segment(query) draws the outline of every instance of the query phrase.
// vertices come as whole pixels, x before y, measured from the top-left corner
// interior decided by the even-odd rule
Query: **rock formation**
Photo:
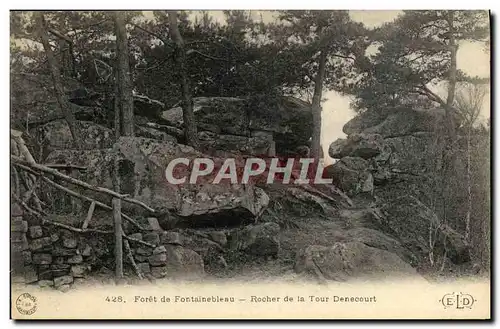
[[[429,226],[435,227],[444,237],[449,249],[448,256],[455,264],[470,261],[469,248],[463,236],[448,225],[441,222],[435,212],[426,205],[429,186],[429,175],[435,171],[435,164],[439,159],[433,152],[436,145],[439,131],[443,126],[444,113],[440,110],[408,110],[390,111],[386,114],[369,111],[357,116],[344,126],[344,132],[348,135],[346,139],[340,139],[330,144],[329,155],[339,160],[327,169],[335,178],[341,188],[349,194],[356,204],[377,208],[382,215],[374,219],[377,229],[397,237],[404,247],[411,251],[417,265],[429,256]]]
[[[120,192],[148,205],[154,212],[132,203],[122,202],[122,211],[139,224],[126,221],[124,228],[137,269],[153,278],[214,274],[234,268],[241,259],[273,262],[292,259],[297,273],[311,273],[321,279],[344,281],[372,274],[397,275],[417,275],[415,268],[428,252],[426,236],[429,222],[439,228],[451,247],[449,258],[458,263],[468,261],[468,249],[461,236],[449,226],[441,225],[439,219],[420,197],[423,187],[420,183],[434,161],[427,155],[440,114],[417,111],[396,112],[383,115],[370,112],[359,115],[343,127],[349,137],[331,143],[329,154],[339,161],[325,169],[325,175],[333,179],[334,185],[306,186],[235,184],[207,184],[203,178],[195,184],[170,185],[165,178],[165,169],[171,160],[181,157],[191,159],[209,156],[218,166],[230,156],[297,156],[307,148],[312,131],[311,105],[291,97],[282,97],[272,101],[259,98],[200,97],[193,100],[201,148],[196,150],[183,144],[182,110],[178,107],[169,109],[162,103],[142,95],[134,95],[136,136],[114,140],[111,121],[113,111],[105,97],[84,89],[72,80],[64,84],[83,135],[83,149],[71,149],[71,133],[58,112],[43,76],[16,76],[13,84],[19,87],[12,97],[12,127],[28,128],[29,145],[39,162],[48,164],[70,176],[95,186],[112,189],[113,161],[117,158]],[[112,235],[78,237],[77,233],[48,225],[13,201],[15,207],[11,217],[16,273],[22,273],[26,283],[65,287],[101,266],[108,265]],[[82,226],[89,202],[73,197],[43,181],[41,200],[62,214],[53,221],[69,225]],[[112,232],[113,222],[109,209],[100,207],[87,227],[97,232]],[[111,197],[86,190],[86,196],[107,205],[111,204]],[[34,92],[25,92],[22,81],[26,82]],[[190,174],[191,167],[181,168],[182,174]]]

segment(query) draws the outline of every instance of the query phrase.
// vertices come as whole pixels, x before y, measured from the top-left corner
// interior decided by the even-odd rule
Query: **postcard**
[[[491,319],[491,227],[490,14],[488,10],[284,10],[262,11],[243,10],[71,11],[10,11],[10,228],[11,318],[17,320],[44,319],[330,319]]]

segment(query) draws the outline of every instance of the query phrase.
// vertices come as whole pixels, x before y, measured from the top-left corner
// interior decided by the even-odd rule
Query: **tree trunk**
[[[472,178],[471,167],[470,141],[471,137],[472,123],[468,128],[467,137],[466,161],[467,173],[467,203],[466,222],[465,237],[468,243],[470,240],[470,223],[472,208],[472,188],[471,183],[472,185],[471,178]]]
[[[453,106],[455,95],[456,86],[457,80],[457,47],[455,38],[454,17],[454,11],[449,11],[447,19],[449,27],[449,38],[450,60],[450,69],[448,77],[448,92],[445,111],[446,115],[446,119],[448,126],[448,130],[449,136],[453,142],[456,136],[455,125],[453,113],[454,109]]]
[[[113,213],[114,221],[115,243],[115,275],[117,279],[123,278],[123,246],[122,229],[121,206],[121,200],[115,197],[112,201]]]
[[[314,87],[314,93],[312,103],[313,132],[312,138],[311,149],[311,157],[317,160],[321,158],[321,124],[322,126],[321,111],[322,113],[321,103],[323,84],[327,56],[327,52],[324,50],[322,50],[319,56],[319,68],[315,78]]]
[[[121,134],[125,136],[134,136],[134,112],[132,88],[130,73],[129,53],[128,48],[128,42],[125,21],[125,13],[118,10],[115,14],[116,51],[117,51],[117,78],[118,89],[121,118]]]
[[[197,130],[193,107],[193,100],[192,100],[190,84],[187,72],[186,63],[186,53],[183,39],[178,28],[177,15],[177,11],[168,11],[169,25],[171,36],[176,45],[175,56],[175,60],[178,67],[181,84],[181,88],[183,104],[183,118],[185,129],[185,137],[187,144],[195,148],[199,148],[199,143],[197,135]]]
[[[76,78],[76,74],[75,59],[73,52],[73,47],[72,42],[68,41],[69,38],[60,38],[59,42],[59,46],[61,59],[61,75],[72,78]]]
[[[52,50],[49,41],[46,22],[42,12],[37,12],[35,17],[36,17],[39,34],[44,50],[46,54],[55,90],[57,101],[68,125],[76,148],[81,148],[78,128],[76,126],[76,120],[65,94],[60,75],[59,67]]]
[[[125,119],[125,111],[127,99],[127,94],[126,85],[123,80],[124,76],[129,77],[128,52],[124,52],[127,48],[127,41],[125,27],[125,22],[123,18],[123,13],[115,12],[116,48],[116,60],[114,76],[115,76],[114,86],[115,98],[114,104],[115,112],[114,124],[115,128],[115,141],[117,142],[122,134],[127,135],[130,131]],[[112,201],[115,237],[115,275],[118,280],[123,277],[123,246],[122,231],[121,200],[115,197]],[[119,172],[120,166],[118,155],[115,155],[113,162],[113,173],[111,178],[113,183],[113,189],[120,194],[121,187],[120,176]],[[134,122],[132,113],[132,129]],[[128,90],[131,97],[132,91]]]
[[[115,65],[114,80],[114,120],[115,138],[115,142],[116,140],[117,142],[121,135],[122,131],[122,115],[120,103],[121,101],[121,97],[119,79],[118,69],[118,65]]]

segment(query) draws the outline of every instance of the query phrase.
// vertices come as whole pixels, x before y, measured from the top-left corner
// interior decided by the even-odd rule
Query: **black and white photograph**
[[[490,299],[492,215],[491,188],[491,12],[482,10],[200,10],[10,10],[10,186],[10,319],[138,319],[142,320],[245,319],[491,319]]]

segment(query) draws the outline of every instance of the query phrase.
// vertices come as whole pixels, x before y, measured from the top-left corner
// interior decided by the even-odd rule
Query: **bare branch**
[[[14,193],[11,193],[11,195],[17,203],[18,203],[29,213],[38,217],[42,217],[42,214],[39,212],[31,208]]]
[[[446,102],[436,94],[430,90],[427,86],[423,85],[415,87],[417,88],[417,89],[422,91],[423,93],[422,95],[428,96],[430,99],[438,103],[443,106],[446,106]]]
[[[86,218],[83,223],[82,225],[82,229],[86,229],[87,228],[89,223],[92,218],[94,211],[96,203],[94,200],[89,207],[89,209]]]
[[[130,203],[138,205],[152,213],[156,212],[155,210],[144,203],[138,200],[131,198],[127,195],[121,194],[109,189],[92,185],[72,177],[65,175],[54,169],[35,163],[31,164],[14,155],[11,155],[11,159],[15,164],[19,164],[24,165],[33,169],[43,172],[51,174],[56,177],[60,178],[72,184],[80,186],[84,188],[92,190],[98,192],[104,193],[120,199]]]
[[[128,23],[130,24],[137,29],[138,29],[156,38],[161,41],[166,46],[173,48],[169,41],[168,41],[158,34],[148,30],[134,23]]]
[[[61,39],[67,42],[72,45],[73,45],[73,43],[72,39],[60,32],[52,28],[48,28],[47,31],[60,39]]]
[[[84,171],[87,170],[87,167],[75,165],[69,164],[42,164],[45,166],[56,169],[73,169],[80,170]]]
[[[225,61],[229,62],[229,60],[223,58],[211,56],[203,53],[197,50],[191,49],[190,49],[186,51],[186,55],[188,55],[192,53],[195,53],[200,55],[206,58],[212,59],[215,60]]]
[[[345,59],[349,59],[355,61],[356,59],[354,57],[348,56],[337,54],[331,54],[328,56],[331,56]]]

